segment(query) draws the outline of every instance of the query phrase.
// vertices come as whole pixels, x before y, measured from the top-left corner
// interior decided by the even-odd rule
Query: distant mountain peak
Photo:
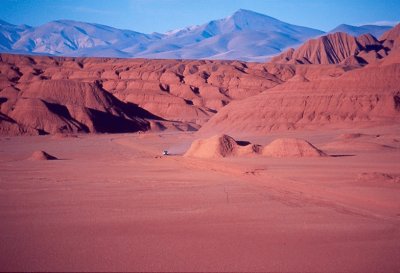
[[[245,9],[240,9],[228,17],[210,21],[201,25],[191,26],[170,31],[163,34],[158,33],[148,34],[139,33],[129,30],[123,30],[94,23],[88,23],[62,19],[44,24],[40,26],[29,28],[29,30],[12,26],[1,25],[0,30],[4,32],[3,39],[0,32],[0,52],[11,52],[60,55],[66,56],[119,57],[163,58],[172,59],[226,59],[264,61],[270,56],[278,53],[287,47],[297,45],[309,38],[321,35],[323,31],[290,24],[260,13]]]
[[[236,21],[238,20],[240,21],[247,20],[251,20],[250,22],[256,21],[258,20],[267,21],[271,21],[280,22],[278,19],[253,11],[245,9],[240,9],[238,10],[226,19],[232,19]]]
[[[9,23],[5,21],[0,19],[0,25],[7,26],[14,26],[14,25]]]
[[[239,9],[232,15],[257,15],[266,16],[262,14],[251,10],[245,9]]]
[[[60,20],[56,20],[52,22],[67,24],[78,23],[78,21],[76,21],[68,19],[58,19]]]
[[[386,26],[370,25],[365,25],[357,26],[346,24],[340,24],[329,32],[329,33],[340,32],[344,32],[351,35],[356,36],[360,36],[360,35],[369,33],[376,37],[377,37],[381,36],[384,32],[390,29],[391,27]]]
[[[123,30],[95,23],[89,23],[63,19],[47,23],[40,26],[28,28],[16,26],[0,25],[0,52],[47,54],[66,56],[119,57],[163,58],[172,59],[225,59],[265,61],[267,57],[278,53],[287,47],[297,45],[309,38],[321,35],[323,31],[290,24],[257,12],[245,9],[239,9],[229,17],[213,20],[200,25],[188,27],[170,31],[163,34],[158,33],[148,34],[139,33],[129,30]]]
[[[354,26],[347,24],[341,24],[339,25],[335,28],[342,27],[354,27]]]

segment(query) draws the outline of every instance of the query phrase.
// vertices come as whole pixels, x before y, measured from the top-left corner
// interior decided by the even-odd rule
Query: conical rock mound
[[[259,153],[261,149],[259,145],[254,145],[248,142],[237,141],[231,137],[227,135],[221,134],[223,135],[217,135],[207,139],[200,139],[194,141],[189,149],[184,156],[188,157],[207,158],[219,158]]]
[[[263,148],[262,154],[266,156],[279,157],[315,157],[328,156],[324,152],[320,150],[307,141],[306,140],[291,138],[281,138],[275,140],[268,145]]]
[[[57,160],[58,158],[49,154],[44,151],[35,151],[31,156],[29,159],[32,160],[38,160],[36,161],[43,160]]]

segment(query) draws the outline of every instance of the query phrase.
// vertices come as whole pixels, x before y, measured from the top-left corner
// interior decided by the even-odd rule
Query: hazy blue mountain
[[[323,34],[320,30],[289,24],[268,16],[248,10],[239,10],[232,15],[226,18],[211,21],[199,26],[192,26],[172,31],[162,34],[158,33],[146,34],[128,30],[123,30],[103,25],[66,20],[53,21],[37,27],[17,26],[0,20],[0,51],[5,52],[34,54],[42,54],[63,56],[122,57],[204,59],[233,59],[263,61],[269,56],[277,54],[286,48],[295,46],[310,38]]]
[[[345,24],[341,24],[335,28],[330,31],[329,32],[329,33],[342,32],[349,34],[353,36],[357,36],[368,33],[372,34],[374,37],[378,38],[385,32],[392,28],[392,27],[388,26],[368,25],[358,26],[354,26]]]

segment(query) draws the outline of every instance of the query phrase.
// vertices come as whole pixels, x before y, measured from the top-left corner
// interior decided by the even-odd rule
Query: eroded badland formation
[[[296,49],[291,49],[265,63],[247,63],[239,61],[120,59],[101,58],[72,58],[0,54],[0,73],[0,241],[0,271],[112,271],[324,271],[393,272],[400,269],[400,126],[400,24],[378,38],[368,34],[357,37],[342,33],[334,33],[308,41]],[[170,156],[161,156],[163,150],[169,150]]]

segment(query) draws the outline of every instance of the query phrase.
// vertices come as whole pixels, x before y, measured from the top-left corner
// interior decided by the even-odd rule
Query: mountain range
[[[194,131],[199,129],[199,133],[250,132],[264,134],[276,130],[288,130],[318,126],[330,126],[347,127],[356,124],[376,122],[398,124],[400,109],[400,95],[398,80],[400,73],[400,23],[376,39],[371,33],[355,37],[341,32],[324,35],[307,41],[297,48],[289,49],[265,63],[218,60],[176,60],[55,57],[51,56],[30,56],[14,54],[0,54],[0,135],[26,135],[72,133],[115,133],[174,130]]]
[[[270,57],[278,54],[290,47],[296,47],[309,39],[326,34],[321,30],[290,24],[257,12],[241,9],[226,18],[211,21],[202,25],[188,27],[163,33],[146,34],[129,30],[123,30],[99,24],[80,22],[68,20],[60,20],[47,23],[37,27],[25,25],[16,25],[0,20],[0,52],[6,53],[52,55],[57,56],[142,58],[163,59],[218,59],[252,61],[264,61]],[[367,25],[361,26],[341,25],[329,32],[344,32],[356,36],[369,33],[377,37],[390,28],[386,26]]]

